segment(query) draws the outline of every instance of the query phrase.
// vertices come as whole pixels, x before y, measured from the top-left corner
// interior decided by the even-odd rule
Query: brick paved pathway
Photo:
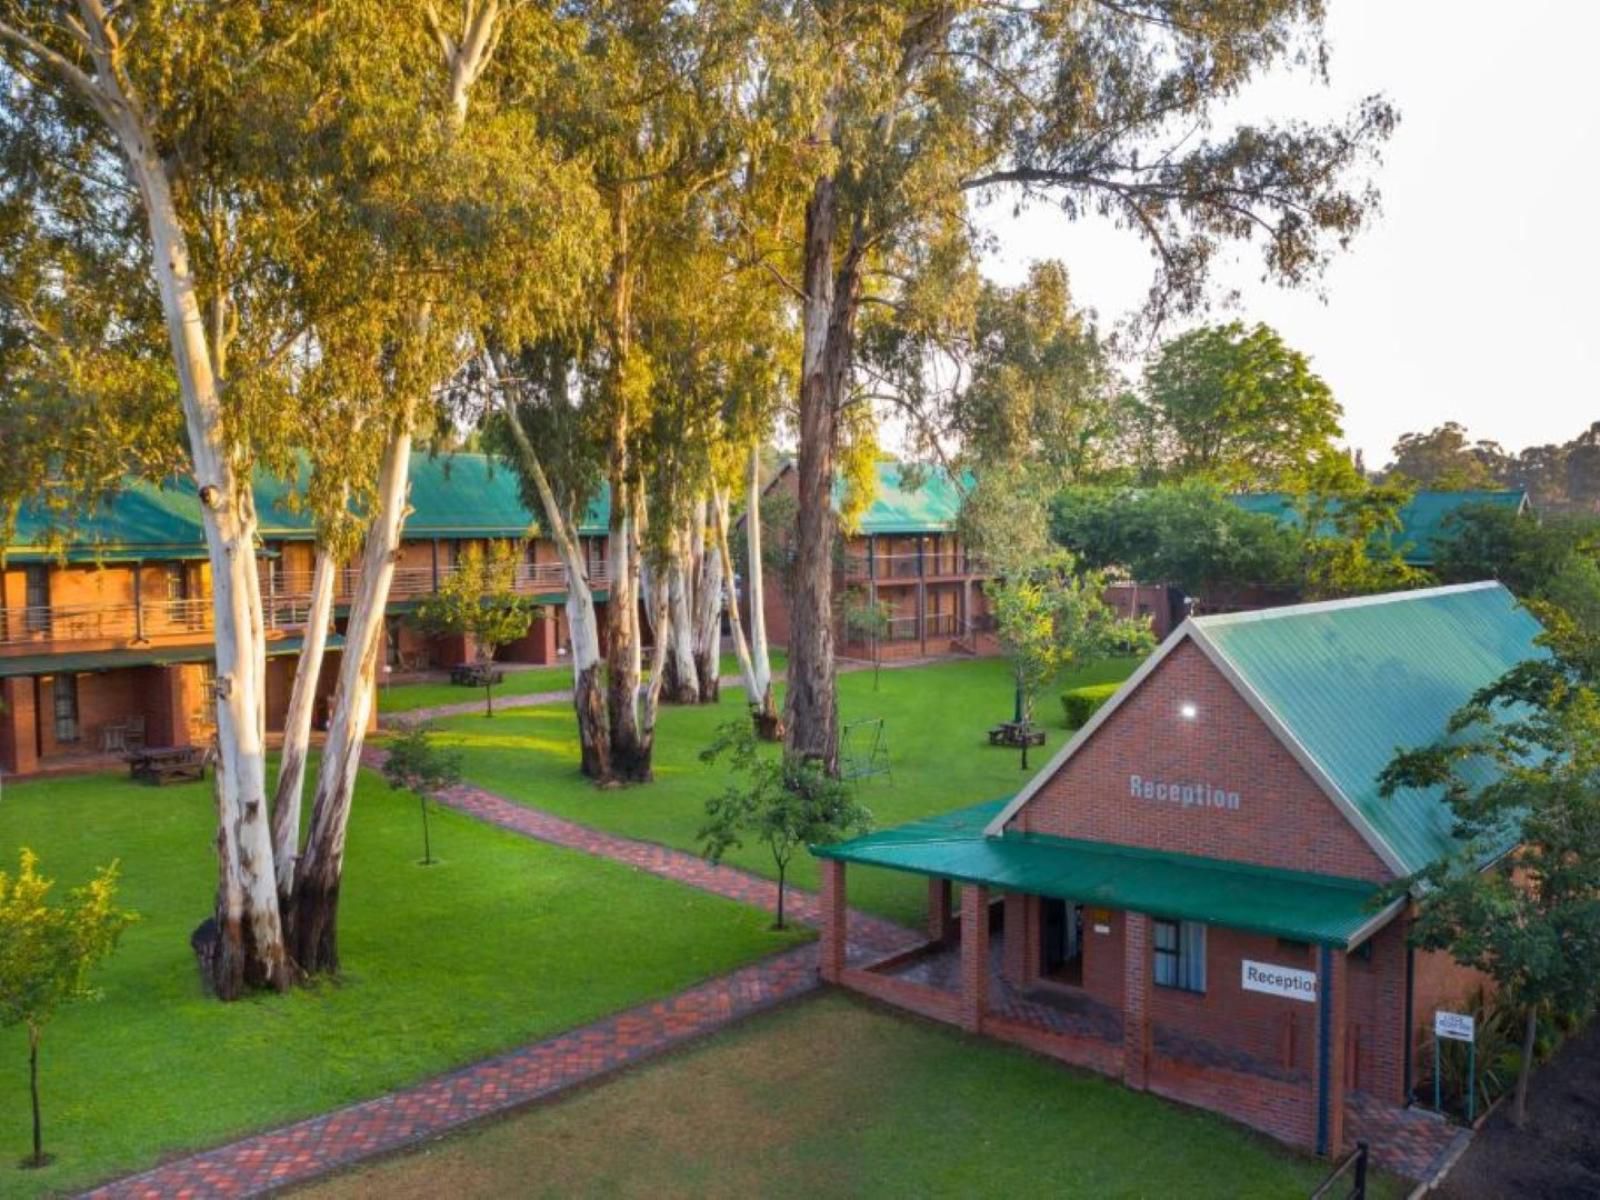
[[[1384,1169],[1412,1180],[1430,1180],[1447,1158],[1472,1137],[1469,1130],[1446,1122],[1428,1110],[1396,1108],[1359,1091],[1346,1097],[1346,1137],[1349,1144],[1363,1138],[1369,1142],[1373,1160]]]
[[[309,1180],[375,1155],[402,1149],[472,1122],[541,1099],[653,1055],[817,987],[816,948],[810,944],[716,978],[660,1002],[649,1003],[396,1092],[190,1156],[111,1183],[88,1194],[96,1198],[237,1197],[254,1196]]]
[[[702,983],[666,1000],[646,1004],[387,1095],[179,1159],[137,1175],[113,1181],[87,1194],[95,1198],[236,1197],[260,1195],[438,1136],[464,1124],[541,1099],[676,1046],[819,986],[816,946],[809,944]],[[710,865],[692,854],[605,833],[529,808],[468,784],[437,794],[435,800],[487,822],[551,844],[606,858],[728,898],[775,912],[778,888],[771,881],[731,867]],[[885,920],[852,911],[849,926],[851,961],[865,961],[914,946],[922,936]],[[816,894],[790,887],[786,894],[785,916],[803,924],[816,924],[821,912]],[[370,746],[363,753],[364,766],[380,768],[385,752]]]

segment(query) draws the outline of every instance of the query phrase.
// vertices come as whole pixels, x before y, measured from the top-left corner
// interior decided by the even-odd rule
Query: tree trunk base
[[[751,716],[757,737],[765,742],[778,742],[783,739],[785,728],[781,716],[774,712],[765,712],[758,706],[751,706]]]
[[[599,681],[600,666],[597,662],[579,672],[574,692],[574,704],[579,730],[581,753],[581,774],[602,784],[611,780],[611,761],[609,731],[605,704]]]
[[[299,965],[306,975],[336,975],[340,969],[337,935],[337,923],[340,888],[338,882],[328,885],[312,880],[301,881],[296,898],[291,939]]]

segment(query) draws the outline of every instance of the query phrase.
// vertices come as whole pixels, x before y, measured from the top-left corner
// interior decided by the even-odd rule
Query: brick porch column
[[[1026,988],[1036,982],[1038,976],[1039,956],[1038,916],[1039,910],[1039,897],[1020,893],[1007,893],[1004,898],[1004,929],[1003,972],[1005,980],[1015,987]]]
[[[558,661],[557,624],[553,616],[542,615],[534,620],[531,632],[534,640],[533,653],[533,662],[543,665],[553,664]],[[540,610],[545,613],[550,610]]]
[[[955,921],[952,912],[952,885],[949,879],[931,877],[928,881],[927,932],[930,941],[949,943],[955,936]]]
[[[988,1004],[990,935],[989,930],[989,891],[985,886],[963,885],[961,895],[960,966],[961,996],[961,1021],[963,1028],[973,1032],[979,1032]]]
[[[0,741],[0,768],[11,774],[28,774],[37,770],[37,722],[34,681],[31,676],[0,679]]]
[[[821,906],[819,970],[824,981],[838,984],[845,966],[847,942],[847,902],[845,862],[833,859],[823,859],[820,864],[821,872],[820,902]]]
[[[1324,946],[1319,949],[1318,1010],[1318,1035],[1316,1060],[1317,1152],[1336,1157],[1343,1149],[1345,1106],[1345,1066],[1347,1007],[1347,956],[1342,949]]]
[[[1148,1088],[1151,1039],[1148,1000],[1150,966],[1149,919],[1144,913],[1125,913],[1124,928],[1124,998],[1123,1002],[1124,1048],[1123,1078],[1126,1085],[1137,1090]]]

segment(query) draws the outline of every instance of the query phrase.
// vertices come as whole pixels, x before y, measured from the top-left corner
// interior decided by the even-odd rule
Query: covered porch
[[[1119,1079],[1128,1086],[1222,1113],[1292,1144],[1332,1155],[1344,1145],[1348,1074],[1347,953],[1394,917],[1395,908],[1376,909],[1373,884],[1134,848],[1015,833],[990,838],[983,831],[1005,802],[998,800],[813,850],[823,867],[822,975],[829,980],[880,1000]],[[928,878],[927,943],[916,950],[860,965],[845,962],[835,917],[846,905],[849,863],[917,873]],[[1256,960],[1288,962],[1290,977],[1315,982],[1309,996],[1265,996],[1241,987],[1241,965]]]

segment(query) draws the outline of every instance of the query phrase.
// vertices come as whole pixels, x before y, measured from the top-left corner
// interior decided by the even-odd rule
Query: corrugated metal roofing
[[[1373,883],[1100,843],[1010,832],[1001,837],[985,836],[984,829],[1008,801],[999,800],[916,821],[837,844],[811,848],[816,856],[933,876],[1179,920],[1193,920],[1302,941],[1346,947],[1378,915]]]
[[[1403,560],[1412,565],[1425,566],[1434,562],[1434,542],[1445,532],[1445,523],[1450,516],[1465,507],[1484,505],[1520,510],[1527,502],[1526,492],[1521,490],[1424,491],[1418,491],[1399,513],[1402,528],[1391,536],[1391,544],[1401,548]],[[1234,495],[1229,499],[1245,510],[1275,517],[1281,522],[1299,527],[1302,519],[1289,493],[1272,492]]]
[[[108,502],[88,512],[73,515],[67,557],[70,562],[145,555],[167,558],[193,558],[206,556],[198,502],[191,485],[157,486],[144,481],[130,481],[129,486]],[[8,557],[18,563],[55,557],[44,548],[54,517],[39,504],[23,505]]]
[[[973,481],[970,473],[965,474],[960,488],[946,471],[937,467],[920,468],[920,487],[907,487],[902,464],[880,461],[876,466],[875,493],[861,519],[860,530],[862,534],[894,534],[939,533],[953,530],[961,507],[963,489],[970,489]],[[841,505],[844,494],[844,481],[836,478],[833,490],[833,501],[836,509]]]
[[[1542,628],[1502,585],[1487,583],[1194,619],[1196,636],[1219,653],[1307,753],[1368,826],[1391,849],[1405,872],[1419,870],[1456,849],[1451,813],[1439,789],[1409,789],[1386,799],[1378,795],[1377,776],[1397,749],[1422,747],[1445,735],[1448,718],[1478,690],[1518,663],[1546,653],[1533,642]],[[1486,778],[1489,766],[1479,763],[1476,770]]]
[[[522,505],[514,471],[482,454],[429,455],[420,452],[412,456],[410,501],[413,509],[404,529],[407,537],[521,537],[533,528],[533,515]],[[178,479],[159,486],[133,479],[114,499],[72,524],[68,561],[110,560],[118,558],[205,558],[205,546],[198,499],[191,479]],[[258,478],[255,489],[261,537],[267,541],[311,538],[313,524],[306,513],[293,511],[287,500],[298,483],[263,475]],[[8,557],[19,563],[54,557],[46,549],[50,514],[32,504],[23,508]],[[603,483],[578,532],[603,535],[609,521],[609,491]]]

